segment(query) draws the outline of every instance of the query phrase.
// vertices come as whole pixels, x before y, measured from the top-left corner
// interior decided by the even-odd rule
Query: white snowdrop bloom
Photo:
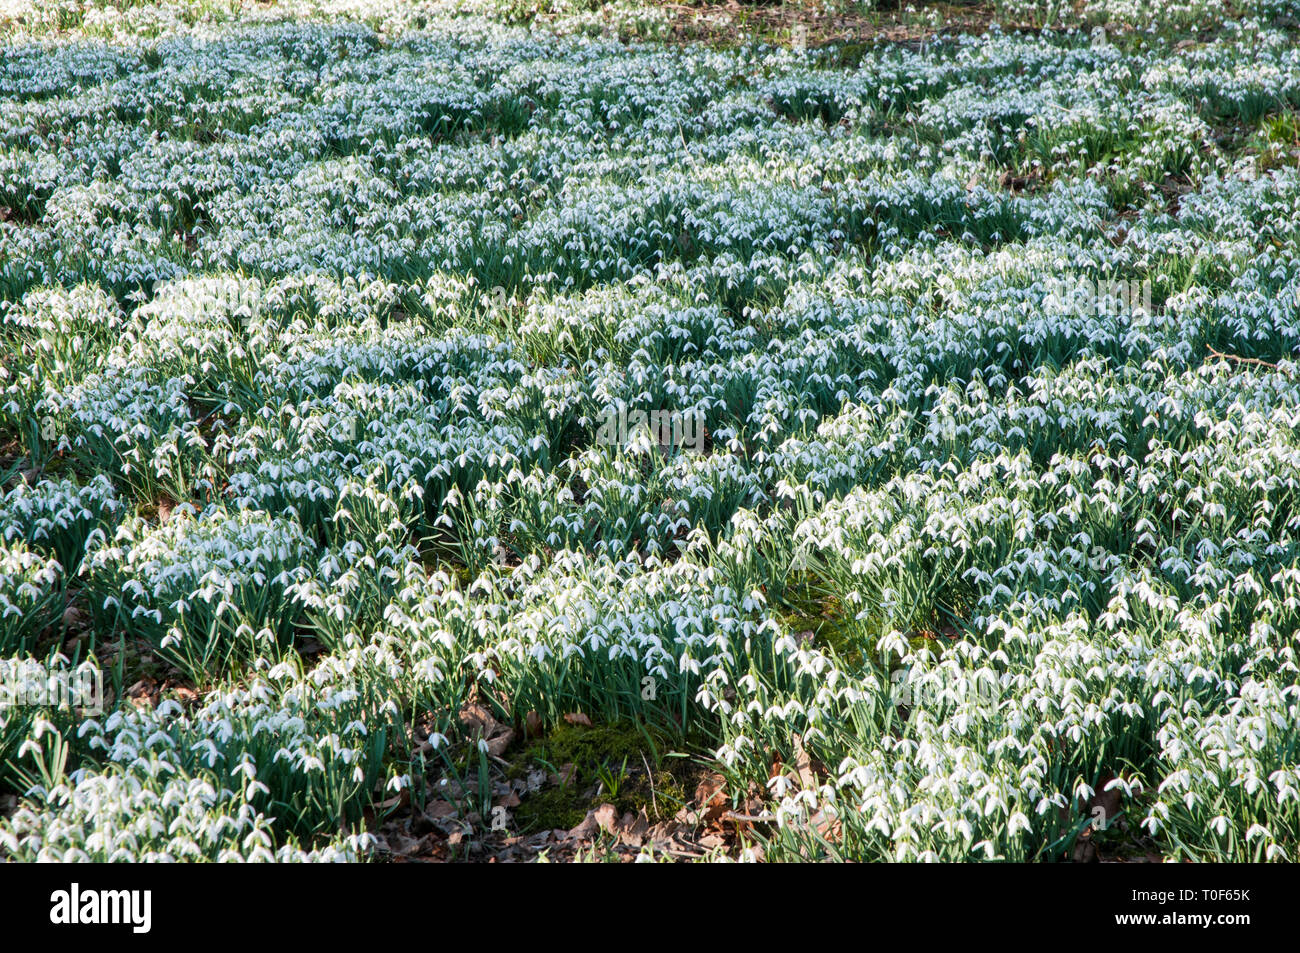
[[[499,6],[303,0],[263,7],[239,1],[196,20],[174,3],[84,9],[69,29],[59,6],[20,6],[3,75],[0,245],[5,266],[0,424],[35,465],[0,493],[0,649],[32,666],[56,628],[111,632],[181,668],[186,682],[156,706],[0,705],[0,744],[31,768],[63,738],[82,766],[0,822],[2,848],[19,859],[335,861],[363,857],[375,845],[304,804],[341,805],[353,825],[372,800],[420,782],[385,766],[472,741],[457,713],[484,694],[554,721],[570,705],[601,725],[610,711],[707,730],[727,771],[771,780],[763,797],[783,827],[767,855],[824,857],[820,815],[843,857],[904,860],[1037,859],[1097,792],[1113,792],[1171,860],[1294,857],[1300,828],[1297,544],[1300,183],[1289,104],[1300,98],[1300,56],[1268,4],[1231,12],[1216,0],[1107,0],[1076,12],[1015,0],[1006,15],[1057,18],[1072,30],[935,36],[922,46],[840,51],[601,42],[596,15],[560,4],[549,27],[505,27]],[[662,12],[617,3],[600,13],[627,36],[667,33]],[[1152,28],[1138,48],[1090,31],[1103,20]],[[1189,47],[1158,35],[1212,25]],[[44,676],[26,668],[10,681],[33,692]]]

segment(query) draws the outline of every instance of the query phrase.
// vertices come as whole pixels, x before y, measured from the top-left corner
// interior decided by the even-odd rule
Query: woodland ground
[[[580,2],[25,2],[0,3],[0,853],[14,859],[367,860],[1300,860],[1300,429],[1300,6],[1290,0],[915,5]]]

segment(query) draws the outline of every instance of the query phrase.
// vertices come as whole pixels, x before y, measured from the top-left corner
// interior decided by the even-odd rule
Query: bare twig
[[[1216,358],[1246,365],[1258,366],[1281,371],[1291,377],[1291,370],[1281,368],[1278,364],[1260,359],[1241,356],[1220,351],[1213,348],[1208,348],[1209,355]]]
[[[733,811],[727,811],[722,816],[722,820],[752,823],[774,823],[777,819],[775,815],[767,814],[754,815],[738,813]]]

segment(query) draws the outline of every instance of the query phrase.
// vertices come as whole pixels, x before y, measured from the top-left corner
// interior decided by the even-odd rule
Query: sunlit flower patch
[[[804,49],[655,43],[673,21],[654,6],[553,4],[539,20],[506,1],[107,4],[61,0],[6,8],[0,75],[0,701],[0,792],[18,798],[0,824],[0,856],[24,860],[358,860],[374,856],[378,821],[434,791],[480,798],[465,823],[489,831],[490,793],[471,789],[519,742],[565,726],[632,723],[697,747],[753,824],[735,856],[919,861],[1068,858],[1084,840],[1174,860],[1300,860],[1300,60],[1289,3],[1138,2],[1003,4],[1002,15],[1043,29]],[[1122,810],[1109,841],[1093,810],[1102,802]],[[103,687],[93,698],[44,692],[69,682]],[[1178,32],[1212,20],[1212,38]]]

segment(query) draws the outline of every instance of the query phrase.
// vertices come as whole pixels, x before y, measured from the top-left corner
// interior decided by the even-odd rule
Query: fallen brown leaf
[[[496,734],[501,725],[483,705],[472,702],[467,704],[458,712],[459,721],[471,732],[478,732],[485,738]]]
[[[488,753],[495,757],[501,757],[513,741],[515,736],[513,729],[507,729],[502,733],[497,735],[487,740]]]
[[[641,847],[649,832],[650,828],[648,816],[642,808],[635,817],[628,814],[620,825],[619,837],[622,842],[636,848]]]
[[[379,810],[391,810],[400,807],[409,807],[411,798],[409,788],[403,788],[400,793],[384,800],[380,802],[376,805]]]
[[[426,807],[425,813],[429,816],[435,819],[442,819],[452,817],[458,813],[458,809],[454,805],[447,801],[441,799],[437,799],[429,803]]]
[[[542,719],[536,711],[529,711],[525,718],[525,728],[526,736],[530,738],[538,737],[542,732]]]
[[[698,784],[695,793],[695,801],[700,815],[705,823],[712,823],[720,820],[723,814],[727,809],[727,800],[725,790],[725,779],[721,774],[712,773]]]
[[[792,735],[795,758],[795,767],[798,779],[805,788],[817,787],[817,778],[813,771],[811,758],[803,746],[801,735]]]
[[[618,822],[618,816],[616,810],[612,804],[602,804],[593,811],[593,815],[599,828],[607,833],[615,833]]]

